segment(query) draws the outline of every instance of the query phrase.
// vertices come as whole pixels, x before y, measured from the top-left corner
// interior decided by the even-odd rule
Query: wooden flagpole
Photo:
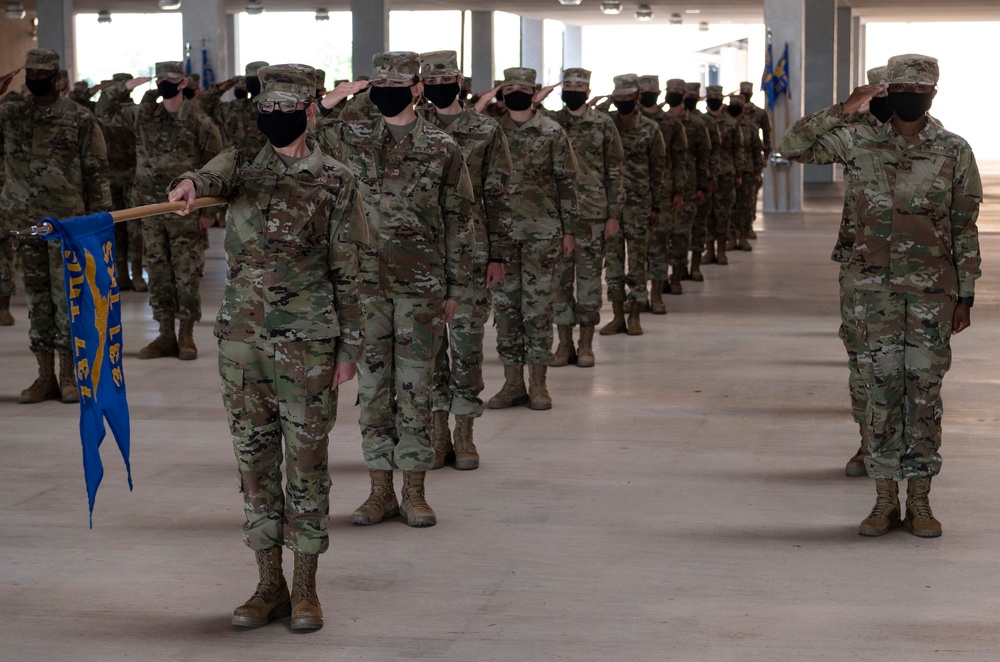
[[[180,211],[184,209],[187,204],[183,201],[159,203],[110,212],[113,223],[117,223]],[[42,222],[26,230],[12,231],[12,234],[24,236],[45,236],[52,233],[55,229],[48,222]],[[229,203],[228,199],[220,197],[202,197],[195,200],[193,208],[198,209],[211,206],[225,205]]]

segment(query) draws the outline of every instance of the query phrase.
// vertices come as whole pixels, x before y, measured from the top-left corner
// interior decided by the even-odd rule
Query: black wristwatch
[[[974,301],[974,296],[969,296],[965,297],[957,297],[957,304],[966,304],[969,308],[973,307]]]

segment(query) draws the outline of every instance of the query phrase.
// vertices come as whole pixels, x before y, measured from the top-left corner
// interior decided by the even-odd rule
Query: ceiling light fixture
[[[107,10],[102,10],[98,12],[98,23],[104,24],[112,22],[111,12]]]
[[[247,14],[252,15],[259,15],[263,13],[264,9],[261,3],[261,0],[249,0],[246,9]]]
[[[703,21],[699,23],[699,31],[709,31],[709,23],[705,21]]]
[[[684,11],[687,14],[700,14],[702,10],[698,9],[688,9]]]
[[[616,15],[621,13],[623,8],[621,1],[607,0],[602,2],[600,8],[602,13],[609,15]]]
[[[321,8],[316,10],[315,19],[317,21],[329,21],[330,18],[328,9]]]
[[[566,6],[576,6],[581,4],[582,0],[559,0],[560,4]]]
[[[669,25],[680,25],[683,23],[682,16],[678,13],[672,13],[669,20]]]
[[[22,3],[7,3],[5,11],[5,17],[9,19],[18,20],[24,19],[26,15],[25,9]]]
[[[181,0],[159,0],[159,9],[169,11],[180,9],[182,3]]]
[[[648,22],[652,20],[654,15],[651,6],[646,4],[639,4],[634,15],[636,21],[643,22]]]

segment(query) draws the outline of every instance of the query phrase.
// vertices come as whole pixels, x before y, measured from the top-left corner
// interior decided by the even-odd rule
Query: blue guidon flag
[[[61,238],[71,338],[71,352],[74,358],[80,395],[80,430],[91,526],[96,493],[104,472],[98,449],[106,436],[105,419],[112,432],[125,463],[130,491],[132,484],[129,456],[130,450],[130,423],[122,361],[123,353],[122,329],[116,268],[113,220],[108,212],[58,221],[50,218],[44,219],[54,227],[54,233],[44,235],[46,239]]]

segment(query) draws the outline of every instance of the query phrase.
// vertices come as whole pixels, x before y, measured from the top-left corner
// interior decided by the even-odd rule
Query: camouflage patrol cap
[[[188,79],[189,86],[195,87],[199,87],[201,81],[200,74],[196,73],[192,73],[186,75],[187,81]]]
[[[729,101],[729,105],[732,106],[743,107],[745,104],[744,98],[739,94],[732,94],[728,96]]]
[[[400,82],[411,83],[415,77],[419,75],[419,55],[413,52],[401,51],[376,53],[373,57],[373,73],[370,79],[370,83],[389,82]]]
[[[686,84],[682,79],[669,79],[666,84],[667,89],[678,89],[684,91]]]
[[[502,83],[502,87],[520,85],[530,87],[534,87],[536,83],[536,79],[537,73],[535,69],[520,67],[512,67],[504,70],[504,79]]]
[[[73,84],[72,90],[74,93],[81,94],[85,93],[89,91],[89,84],[85,81],[80,80]],[[62,81],[63,71],[65,70],[60,70],[59,79],[60,83]],[[68,71],[67,73],[67,82],[68,80]]]
[[[291,101],[308,103],[314,99],[316,91],[315,71],[311,66],[300,64],[284,64],[262,67],[257,73],[262,85],[262,92],[252,99],[254,103],[265,101]]]
[[[134,78],[132,74],[122,72],[124,73],[116,73],[112,75],[112,80],[116,82],[122,82],[130,80]]]
[[[699,82],[686,82],[684,88],[686,94],[697,97],[700,95],[700,91],[701,85]]]
[[[637,93],[639,89],[638,75],[630,73],[617,76],[614,77],[614,89],[611,96],[624,96]]]
[[[915,84],[936,86],[939,78],[939,67],[937,59],[929,56],[914,54],[892,56],[887,64],[889,84]]]
[[[421,53],[419,57],[420,63],[420,76],[424,78],[440,76],[460,76],[461,72],[458,65],[457,52],[449,50]]]
[[[659,77],[655,75],[641,75],[638,79],[639,91],[660,91],[659,81]]]
[[[325,70],[319,69],[315,69],[316,84],[317,88],[324,88],[325,86],[326,73]]]
[[[592,72],[589,70],[581,68],[569,68],[564,71],[563,82],[582,83],[589,86],[591,80]]]
[[[711,85],[706,87],[706,97],[715,97],[719,98],[724,96],[723,89],[722,85]]]
[[[263,61],[255,61],[246,65],[245,70],[245,76],[250,77],[257,76],[260,69],[269,66],[267,62]]]
[[[884,66],[878,66],[868,70],[866,76],[869,84],[883,84],[888,82],[888,67],[883,65]]]
[[[155,68],[155,74],[156,78],[166,78],[177,79],[185,77],[184,64],[180,61],[166,61],[156,63]]]
[[[60,59],[59,53],[53,50],[45,49],[33,49],[28,51],[26,58],[25,69],[29,69],[55,72],[59,71]]]
[[[753,83],[748,81],[744,81],[740,83],[740,93],[752,93],[754,88]]]

